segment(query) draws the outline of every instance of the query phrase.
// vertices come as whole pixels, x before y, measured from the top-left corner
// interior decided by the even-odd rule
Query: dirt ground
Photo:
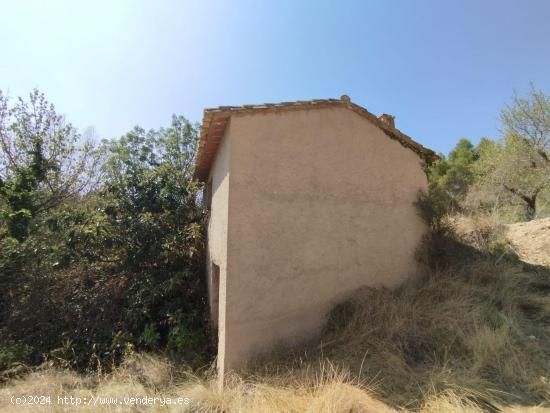
[[[508,225],[507,238],[511,245],[522,260],[529,263],[539,265],[550,266],[550,218],[548,218],[513,224]]]

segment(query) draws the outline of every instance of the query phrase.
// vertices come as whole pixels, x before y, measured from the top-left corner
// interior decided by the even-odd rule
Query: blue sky
[[[376,114],[384,112],[395,115],[397,127],[425,145],[447,153],[461,136],[477,141],[483,136],[498,137],[499,110],[510,98],[514,89],[524,94],[532,80],[538,88],[550,93],[550,0],[492,1],[412,1],[302,1],[298,0],[278,1],[138,1],[54,1],[0,0],[0,88],[13,96],[25,95],[37,86],[72,123],[83,130],[92,125],[99,137],[117,137],[138,124],[147,128],[167,125],[172,113],[182,114],[194,121],[200,121],[204,107],[334,97],[347,93],[352,100]]]

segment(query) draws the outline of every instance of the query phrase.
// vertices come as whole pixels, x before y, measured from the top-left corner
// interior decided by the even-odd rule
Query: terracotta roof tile
[[[424,147],[394,127],[381,120],[366,109],[350,101],[349,97],[344,95],[339,99],[318,99],[303,101],[258,104],[258,105],[249,104],[240,106],[221,106],[214,108],[208,108],[204,110],[200,134],[199,146],[194,174],[194,179],[203,181],[207,179],[219,145],[223,137],[228,122],[233,114],[248,113],[252,114],[257,113],[312,109],[328,107],[345,107],[362,116],[381,129],[389,137],[396,140],[404,146],[418,154],[424,161],[429,162],[437,159],[437,155],[431,150]]]

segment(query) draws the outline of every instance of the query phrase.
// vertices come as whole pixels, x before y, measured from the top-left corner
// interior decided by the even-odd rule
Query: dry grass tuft
[[[138,353],[126,358],[122,363],[111,375],[112,379],[119,382],[137,382],[154,389],[168,387],[174,380],[174,376],[177,372],[174,366],[166,359],[143,353]]]
[[[353,316],[344,324],[341,320],[342,309],[336,309],[325,338],[330,344],[324,350],[324,355],[336,363],[355,367],[352,371],[364,380],[379,379],[381,394],[386,401],[398,406],[419,407],[428,393],[440,393],[450,388],[462,388],[466,393],[475,391],[478,400],[493,400],[504,403],[522,401],[528,404],[534,404],[550,400],[550,386],[547,378],[550,365],[550,333],[547,322],[550,318],[550,297],[533,289],[540,277],[548,277],[548,271],[539,274],[526,272],[521,264],[513,265],[508,262],[498,265],[489,265],[484,261],[473,261],[468,265],[454,271],[432,274],[420,283],[405,286],[395,291],[366,289],[345,305],[353,308]]]
[[[375,399],[369,390],[353,380],[348,372],[338,369],[329,363],[325,363],[317,369],[310,369],[306,375],[302,370],[293,380],[289,374],[285,378],[291,380],[284,386],[281,377],[270,379],[258,377],[245,379],[237,374],[229,377],[226,386],[221,391],[215,378],[203,379],[178,372],[162,359],[146,355],[135,355],[110,375],[89,377],[80,376],[73,372],[48,369],[30,374],[23,379],[15,380],[0,390],[0,413],[31,412],[48,412],[55,413],[79,411],[86,412],[229,412],[249,413],[278,412],[345,413],[354,412],[377,413],[390,413],[396,411]],[[71,396],[90,399],[95,396],[121,398],[125,396],[176,397],[187,397],[192,402],[184,406],[141,406],[119,405],[76,406],[57,404],[57,397]],[[10,403],[11,395],[51,395],[52,406],[17,406]],[[153,376],[147,371],[152,368]]]
[[[216,383],[210,381],[198,383],[186,389],[193,399],[201,401],[201,412],[220,411],[249,413],[286,412],[307,412],[346,413],[350,412],[381,413],[390,413],[395,411],[373,397],[372,392],[352,379],[348,372],[336,368],[329,363],[324,363],[314,374],[312,369],[307,375],[302,371],[297,371],[295,377],[289,372],[284,377],[249,377],[245,379],[241,376],[236,375],[229,377],[223,391],[219,390]]]
[[[505,237],[507,230],[507,222],[500,216],[496,214],[477,214],[469,216],[458,214],[445,217],[444,220],[447,225],[451,226],[454,231],[464,242],[480,251],[489,251],[495,247],[495,244],[505,242]]]
[[[0,413],[41,412],[56,413],[81,412],[119,413],[134,412],[253,413],[361,413],[386,413],[411,411],[403,409],[395,409],[380,401],[372,390],[357,381],[349,371],[339,368],[327,361],[298,370],[287,370],[285,374],[273,377],[232,375],[221,391],[215,377],[201,379],[173,368],[163,359],[146,355],[136,355],[124,364],[132,366],[132,370],[122,366],[109,375],[83,377],[72,372],[49,369],[35,372],[0,389]],[[424,395],[422,404],[412,411],[420,413],[484,413],[494,411],[513,413],[523,412],[540,413],[550,413],[550,408],[539,406],[527,407],[521,404],[505,406],[499,410],[479,392],[451,386],[446,390],[440,391],[434,386]],[[81,406],[61,405],[56,402],[58,396],[70,396],[90,399],[94,396],[121,398],[125,396],[176,397],[187,397],[191,402],[187,405],[160,406],[101,405],[95,406]],[[10,403],[10,395],[50,395],[53,402],[51,406],[15,406]],[[147,373],[141,374],[149,368],[157,371],[158,363],[163,373],[161,379],[155,383]],[[160,378],[155,372],[154,379]],[[131,371],[137,372],[135,377]]]

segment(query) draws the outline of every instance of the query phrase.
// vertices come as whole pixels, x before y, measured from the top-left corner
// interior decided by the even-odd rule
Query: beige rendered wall
[[[329,309],[361,286],[396,286],[419,270],[413,254],[426,228],[413,205],[419,190],[427,185],[420,158],[412,151],[403,147],[359,115],[342,107],[276,113],[233,115],[228,133],[231,137],[231,177],[228,215],[227,284],[224,289],[224,329],[220,331],[219,355],[220,371],[240,367],[252,356],[282,344],[290,345],[306,340],[319,332]]]
[[[211,318],[218,321],[218,357],[223,360],[225,347],[225,300],[227,265],[228,216],[230,163],[230,147],[231,139],[226,134],[219,148],[214,161],[209,179],[211,183],[211,209],[207,232],[208,241],[207,256],[207,276]],[[219,267],[219,284],[213,283],[213,263]],[[223,363],[220,363],[220,372],[223,376]],[[218,305],[214,304],[218,300]]]

